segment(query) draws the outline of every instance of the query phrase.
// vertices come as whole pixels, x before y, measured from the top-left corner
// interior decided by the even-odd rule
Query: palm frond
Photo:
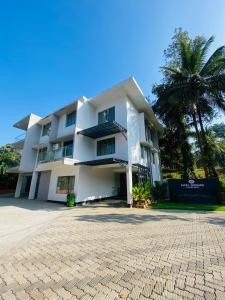
[[[214,75],[215,70],[218,68],[217,65],[223,63],[224,63],[225,55],[225,46],[221,46],[213,53],[205,64],[200,72],[201,77],[202,76],[205,76]]]

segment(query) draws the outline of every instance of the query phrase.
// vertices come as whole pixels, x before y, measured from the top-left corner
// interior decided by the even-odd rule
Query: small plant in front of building
[[[150,203],[152,198],[151,195],[151,190],[152,186],[151,186],[150,182],[144,182],[133,186],[132,191],[132,195],[135,208],[136,207],[140,207],[142,208],[148,206]]]
[[[74,193],[70,193],[68,194],[67,195],[67,206],[70,207],[74,207],[76,202],[75,201],[75,194]]]

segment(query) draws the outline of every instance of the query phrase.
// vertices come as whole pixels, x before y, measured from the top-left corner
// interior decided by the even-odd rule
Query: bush
[[[74,207],[75,205],[75,194],[74,193],[71,193],[67,194],[67,206],[70,207]]]
[[[154,186],[152,186],[151,191],[152,196],[154,200],[159,201],[163,200],[165,192],[165,183],[157,182],[156,181]]]
[[[225,177],[223,177],[221,176],[219,180],[220,190],[221,192],[225,192]]]
[[[132,191],[132,196],[134,201],[136,202],[140,202],[149,200],[150,202],[151,198],[151,189],[152,187],[150,182],[143,182],[145,183],[138,184],[133,186]]]

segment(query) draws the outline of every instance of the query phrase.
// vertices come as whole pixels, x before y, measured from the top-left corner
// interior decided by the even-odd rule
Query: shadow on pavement
[[[55,203],[39,200],[30,200],[26,199],[4,198],[0,198],[0,208],[3,207],[8,207],[12,206],[28,210],[36,211],[40,210],[41,211],[59,211],[68,210],[68,208],[64,205],[66,204],[59,203]]]
[[[164,220],[175,221],[179,220],[182,221],[193,221],[190,219],[185,218],[174,216],[176,215],[151,215],[150,211],[149,214],[133,214],[135,213],[127,214],[118,214],[114,213],[100,214],[93,214],[88,215],[88,214],[76,216],[75,217],[76,220],[86,222],[94,222],[99,223],[103,222],[104,223],[115,222],[123,224],[139,224],[151,221],[166,221]]]

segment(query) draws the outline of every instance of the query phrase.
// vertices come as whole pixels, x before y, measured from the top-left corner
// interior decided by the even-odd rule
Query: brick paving
[[[4,300],[15,299],[80,299],[84,300],[95,299],[133,299],[225,299],[225,213],[158,211],[136,209],[105,207],[99,207],[83,207],[64,211],[59,215],[18,243],[6,253],[2,253],[0,260],[0,299]]]

